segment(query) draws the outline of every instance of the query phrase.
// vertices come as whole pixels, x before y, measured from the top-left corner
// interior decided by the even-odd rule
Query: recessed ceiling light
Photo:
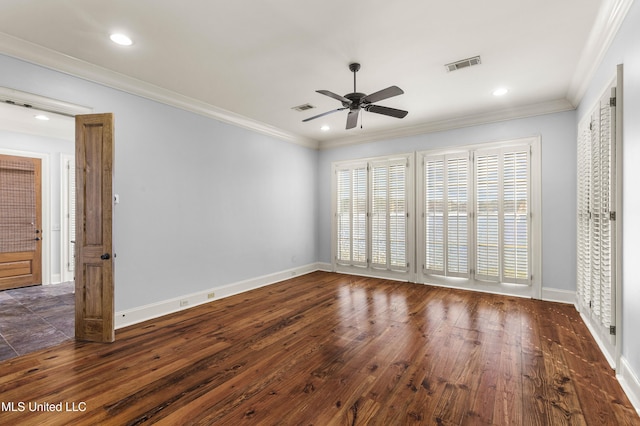
[[[499,88],[495,90],[494,89],[493,94],[495,96],[502,96],[508,93],[508,89],[504,88]]]
[[[327,125],[323,125],[321,128],[322,131],[329,131],[330,129],[331,128]]]
[[[40,115],[35,115],[34,118],[39,120],[46,121],[50,120],[49,117],[43,114],[38,114]]]
[[[127,36],[123,34],[119,33],[114,33],[116,34],[111,34],[110,39],[115,43],[124,46],[129,46],[133,44],[132,40]]]

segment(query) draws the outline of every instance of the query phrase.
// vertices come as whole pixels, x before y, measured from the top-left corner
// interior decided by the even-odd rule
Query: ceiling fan
[[[404,94],[403,90],[396,86],[391,86],[387,88],[368,95],[356,91],[356,74],[360,68],[360,63],[351,63],[348,68],[353,72],[354,86],[354,91],[343,96],[334,93],[327,90],[317,90],[316,92],[332,98],[342,102],[343,107],[339,108],[302,120],[305,122],[339,111],[348,109],[349,111],[347,116],[346,129],[350,129],[357,126],[359,114],[362,109],[371,112],[398,118],[404,118],[408,113],[408,111],[391,108],[378,105],[373,105],[373,103],[399,95]]]

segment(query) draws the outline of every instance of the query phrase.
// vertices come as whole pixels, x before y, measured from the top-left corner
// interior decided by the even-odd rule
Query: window
[[[412,181],[411,162],[412,156],[404,156],[380,158],[356,162],[334,164],[335,221],[334,219],[335,252],[334,261],[337,269],[353,267],[358,267],[394,275],[405,274],[409,271],[410,253],[409,247],[411,231],[414,226],[409,222]]]
[[[405,279],[421,282],[534,297],[540,297],[540,160],[539,137],[513,141],[428,151],[406,155],[337,163],[333,165],[334,177],[333,266],[336,271]],[[419,159],[421,170],[414,174],[412,164],[414,157]]]
[[[425,269],[430,273],[451,276],[468,276],[469,269],[468,265],[469,257],[468,243],[469,239],[468,206],[469,201],[468,188],[470,180],[469,175],[468,156],[456,154],[429,156],[425,157],[423,178],[424,186],[424,220],[425,256],[424,261]]]
[[[366,164],[358,164],[353,166],[336,170],[337,182],[337,203],[338,207],[337,214],[337,233],[338,247],[336,259],[338,263],[350,265],[366,265],[367,256],[366,252],[367,176],[367,169]]]
[[[617,256],[617,246],[620,231],[617,226],[616,212],[621,210],[616,191],[618,179],[617,162],[617,124],[616,89],[615,82],[605,93],[594,107],[590,115],[583,120],[578,128],[577,167],[577,288],[578,307],[600,342],[604,352],[610,359],[614,359],[617,343],[615,334],[616,316],[616,274],[619,267]]]
[[[476,278],[482,280],[510,283],[529,284],[530,237],[529,165],[530,147],[524,146],[487,150],[478,150],[474,154],[476,210]]]
[[[505,283],[529,284],[531,272],[531,194],[530,171],[531,143],[505,143],[488,147],[480,146],[447,153],[424,152],[420,154],[423,164],[421,196],[423,200],[422,228],[423,232],[423,276],[431,276],[472,278],[479,281]]]
[[[403,271],[407,269],[407,218],[408,214],[407,207],[407,163],[406,159],[375,161],[371,165],[371,263],[373,267],[378,268]]]

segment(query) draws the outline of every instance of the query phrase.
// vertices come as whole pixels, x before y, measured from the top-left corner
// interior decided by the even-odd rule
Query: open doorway
[[[0,291],[0,360],[7,359],[57,344],[74,337],[74,315],[73,248],[70,248],[72,218],[74,196],[69,194],[70,186],[67,164],[74,164],[75,135],[74,118],[62,115],[3,103],[0,107],[0,154],[17,158],[32,159],[41,164],[40,184],[41,188],[42,220],[40,226],[36,227],[42,250],[41,278],[18,288]]]

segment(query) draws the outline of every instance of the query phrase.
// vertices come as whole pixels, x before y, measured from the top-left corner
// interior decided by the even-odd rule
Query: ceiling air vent
[[[480,56],[476,56],[474,57],[461,60],[451,63],[445,65],[448,72],[454,71],[472,66],[481,64]]]
[[[316,107],[312,105],[307,103],[298,106],[292,107],[292,109],[300,112],[315,108]]]

